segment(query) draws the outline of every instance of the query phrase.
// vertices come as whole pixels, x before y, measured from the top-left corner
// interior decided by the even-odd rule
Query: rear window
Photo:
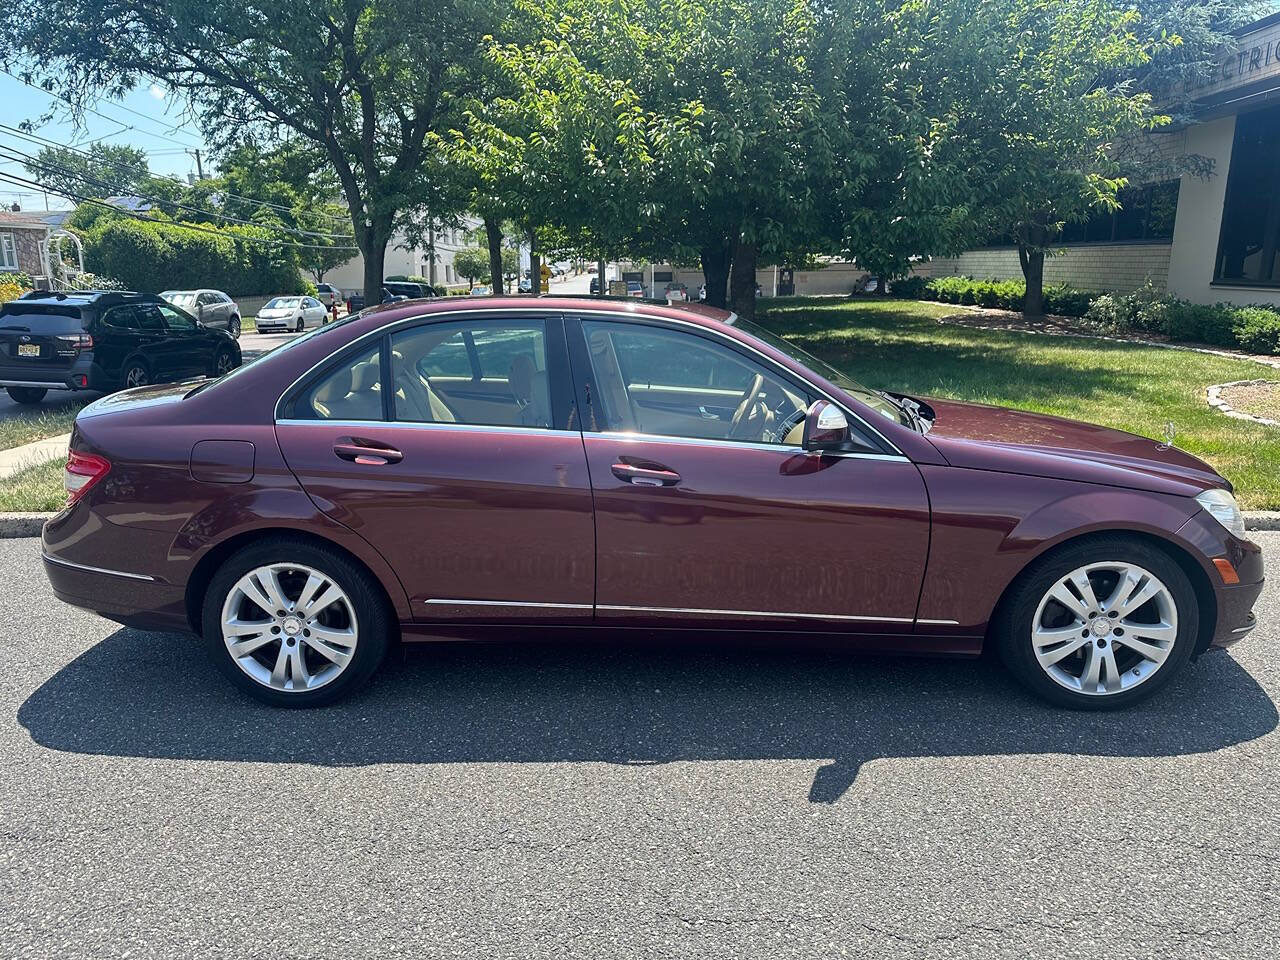
[[[26,304],[19,301],[12,301],[0,308],[0,331],[11,330],[41,334],[55,334],[83,331],[88,324],[79,307],[58,305]]]

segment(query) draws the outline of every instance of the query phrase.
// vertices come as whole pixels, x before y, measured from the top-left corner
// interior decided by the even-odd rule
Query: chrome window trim
[[[611,318],[620,322],[637,318],[649,320],[659,324],[671,324],[696,330],[707,336],[744,349],[756,355],[772,369],[802,380],[810,388],[835,405],[877,437],[898,457],[910,460],[896,445],[867,420],[809,380],[783,368],[771,357],[747,343],[725,335],[700,323],[638,311],[622,312],[587,308],[569,310],[562,307],[546,309],[528,306],[497,308],[477,308],[428,314],[405,318],[370,331],[332,351],[301,374],[282,391],[273,410],[273,419],[278,423],[286,421],[281,416],[281,405],[300,383],[332,360],[335,355],[349,349],[354,351],[364,341],[391,335],[403,328],[425,322],[456,322],[472,315],[522,315],[587,316]],[[391,421],[366,421],[385,424]],[[322,420],[305,422],[332,422]]]
[[[141,581],[156,582],[157,578],[153,576],[127,572],[77,563],[53,556],[46,552],[42,551],[42,559],[49,563],[73,569],[100,574]]]
[[[674,436],[622,431],[603,431],[599,432],[582,432],[583,439],[602,439],[651,443],[655,442],[775,452],[791,455],[818,455],[817,451],[809,451],[802,447],[782,444]],[[853,458],[892,462],[911,462],[903,455],[873,453],[821,451],[823,457]]]
[[[426,421],[349,420],[325,419],[293,419],[287,418],[275,421],[278,426],[313,426],[320,425],[350,428],[367,428],[373,426],[380,430],[384,428],[400,429],[411,428],[425,428],[442,431],[515,434],[526,435],[578,436],[579,432],[546,427],[492,425]]]

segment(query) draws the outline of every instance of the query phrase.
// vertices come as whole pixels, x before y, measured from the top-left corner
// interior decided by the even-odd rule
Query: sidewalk
[[[69,432],[58,436],[44,439],[6,450],[0,451],[0,479],[4,479],[29,467],[66,456],[71,435]]]

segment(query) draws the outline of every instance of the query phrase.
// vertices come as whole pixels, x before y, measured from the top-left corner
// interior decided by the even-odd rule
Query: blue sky
[[[205,147],[203,137],[193,125],[182,123],[179,106],[159,88],[143,86],[121,101],[101,101],[94,106],[103,116],[88,113],[79,127],[70,122],[65,110],[59,109],[55,119],[38,127],[33,134],[62,145],[84,147],[93,140],[137,147],[146,152],[153,173],[183,177],[195,172],[195,158],[188,151]],[[16,128],[24,121],[40,118],[52,107],[63,106],[47,94],[29,87],[13,77],[0,73],[0,124]],[[44,210],[46,201],[45,195],[29,188],[0,180],[0,202],[6,207],[17,200],[25,210]],[[0,144],[35,155],[41,146],[0,127]],[[30,178],[20,162],[0,158],[0,172]],[[69,208],[72,203],[54,195],[48,195],[49,209]]]

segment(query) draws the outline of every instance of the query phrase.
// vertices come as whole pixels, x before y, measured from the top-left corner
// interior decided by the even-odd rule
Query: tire
[[[272,706],[298,708],[320,706],[337,701],[367,682],[382,660],[396,624],[380,585],[369,572],[334,549],[286,537],[271,537],[235,553],[223,563],[209,584],[202,606],[202,638],[208,654],[233,684],[249,696]],[[249,596],[260,579],[263,568],[274,568],[279,592],[286,600],[283,617],[258,605]],[[311,596],[318,603],[335,587],[341,596],[320,610],[293,610],[291,603],[303,600],[312,574],[324,581]],[[228,644],[246,641],[248,646],[259,645],[236,658]],[[224,615],[240,626],[239,634],[224,633]],[[262,631],[252,630],[257,623],[265,625]]]
[[[220,348],[215,355],[209,369],[209,376],[216,378],[223,376],[235,367],[235,357],[231,350],[227,348]]]
[[[232,337],[239,340],[241,333],[241,321],[240,317],[234,315],[229,319],[227,328]]]
[[[134,359],[126,363],[122,371],[120,381],[120,389],[126,389],[148,385],[151,381],[149,367],[145,362],[139,359]]]
[[[48,391],[44,388],[11,386],[7,388],[7,392],[10,398],[15,402],[21,404],[37,404],[45,397]]]
[[[1189,662],[1199,633],[1200,605],[1192,584],[1180,565],[1162,550],[1142,540],[1122,535],[1105,535],[1070,544],[1033,562],[1011,587],[994,622],[997,649],[1004,664],[1029,691],[1055,705],[1082,710],[1120,709],[1147,699],[1172,680]],[[1139,601],[1146,591],[1163,588],[1127,611],[1125,602],[1115,603],[1126,577],[1135,577],[1128,596]],[[1090,602],[1081,589],[1068,587],[1064,581],[1082,572],[1095,602]],[[1064,588],[1073,607],[1089,612],[1083,616],[1049,594]],[[1093,662],[1100,663],[1096,675],[1089,672]],[[1150,656],[1138,653],[1139,644]]]
[[[295,329],[295,333],[300,333],[304,332],[305,328],[305,318],[300,316],[297,320],[297,323]]]

